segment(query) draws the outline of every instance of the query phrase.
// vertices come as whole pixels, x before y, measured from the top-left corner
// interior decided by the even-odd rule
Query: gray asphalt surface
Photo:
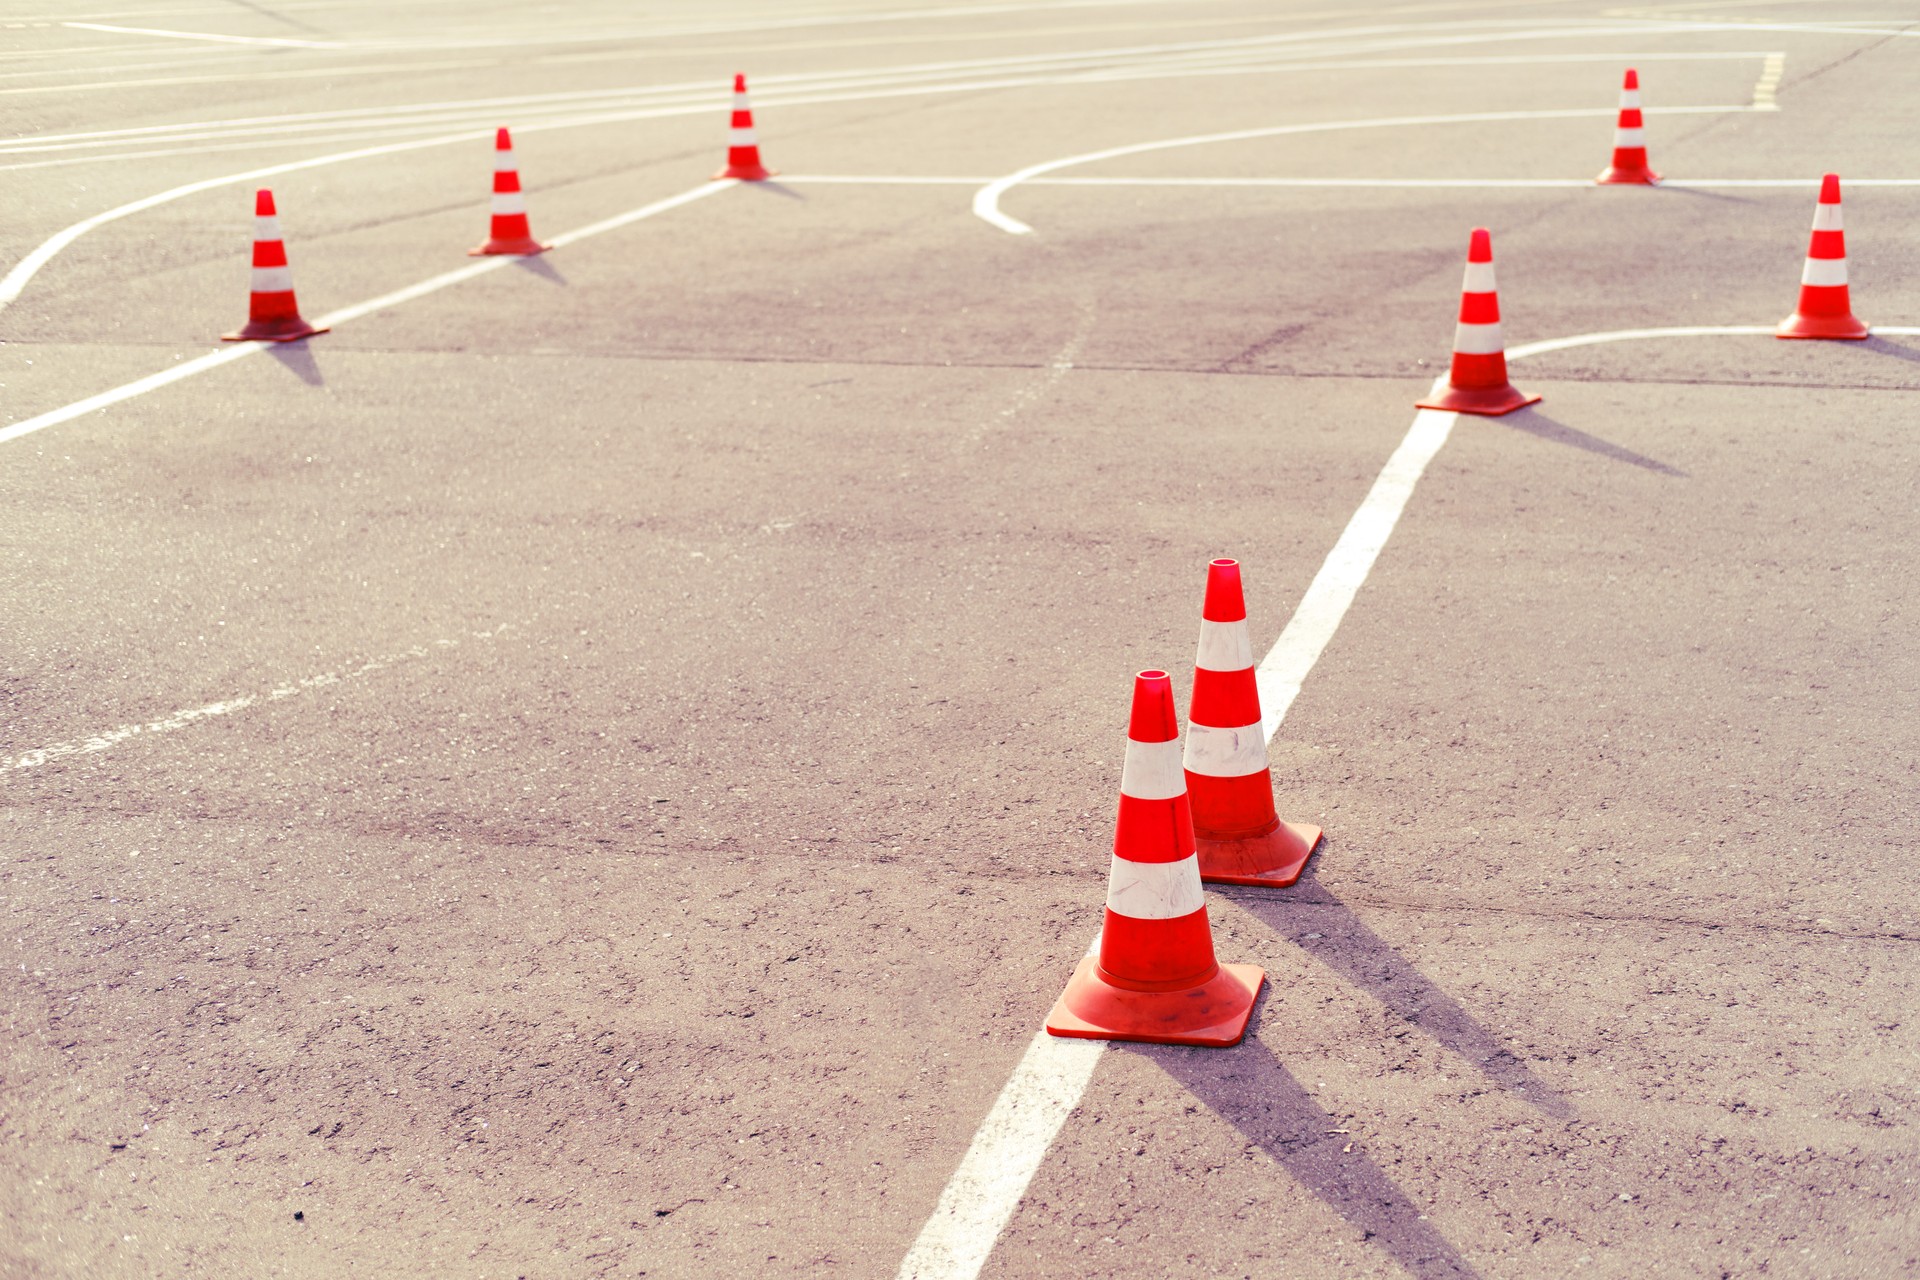
[[[1100,918],[1130,673],[1164,664],[1184,695],[1207,558],[1245,562],[1256,652],[1271,645],[1445,364],[1468,228],[1492,227],[1509,343],[1641,327],[1771,325],[1792,308],[1817,178],[1919,179],[1920,14],[1909,3],[1256,3],[523,5],[129,0],[94,13],[18,4],[0,19],[0,267],[87,217],[188,184],[234,178],[86,231],[0,308],[0,429],[201,355],[244,317],[252,187],[274,186],[302,307],[311,318],[459,268],[484,231],[491,128],[513,124],[535,235],[550,237],[694,188],[721,162],[727,77],[748,71],[774,185],[732,189],[0,445],[0,1001],[0,1273],[10,1276],[893,1276]],[[1710,335],[1589,345],[1514,362],[1538,407],[1456,427],[1271,746],[1287,816],[1324,824],[1329,840],[1296,890],[1209,892],[1218,951],[1270,972],[1249,1040],[1233,1050],[1109,1048],[982,1272],[983,1276],[1878,1277],[1920,1273],[1914,1163],[1919,1034],[1917,336],[1854,345]],[[1859,185],[1845,206],[1856,310],[1871,323],[1920,326],[1920,187]],[[1171,179],[1587,179],[1605,163],[1622,66],[1641,67],[1654,165],[1676,179],[1796,180],[1801,187],[1188,186]],[[969,212],[978,185],[1032,164],[1143,142],[1279,126],[1581,109],[1587,116],[1346,128],[1165,149],[1060,171],[1140,185],[1022,184],[1001,205],[1035,232],[1014,237]],[[254,179],[248,170],[433,139],[451,140]],[[1779,112],[1698,111],[1745,106],[1777,51]]]

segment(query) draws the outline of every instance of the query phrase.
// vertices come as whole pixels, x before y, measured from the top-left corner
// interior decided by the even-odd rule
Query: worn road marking
[[[1779,111],[1776,94],[1784,72],[1785,53],[1773,53],[1768,55],[1763,64],[1762,73],[1754,88],[1752,106],[1754,110]]]
[[[158,719],[119,725],[85,737],[54,743],[11,758],[0,757],[0,773],[33,768],[62,759],[101,752],[136,737],[149,737],[172,732],[207,720],[229,715],[256,705],[281,701],[315,689],[354,680],[375,672],[424,657],[435,650],[456,647],[462,642],[456,639],[439,639],[429,645],[416,645],[405,650],[375,657],[355,666],[334,669],[282,684],[266,691],[176,711]],[[503,623],[488,631],[472,632],[469,639],[486,641],[497,637],[512,625]]]

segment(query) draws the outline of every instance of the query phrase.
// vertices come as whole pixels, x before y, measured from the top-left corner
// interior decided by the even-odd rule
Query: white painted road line
[[[70,28],[116,34],[125,34],[240,45],[326,49],[347,47],[337,42],[317,41],[283,38],[244,37],[219,34],[129,27],[85,22],[68,21],[61,25]]]
[[[1597,187],[1592,178],[1543,178],[1537,179],[1481,178],[1435,179],[1230,177],[1041,177],[1022,182],[1022,186],[1179,188],[1184,187],[1442,189],[1580,189]],[[982,177],[922,175],[847,175],[781,174],[782,184],[979,186],[995,179]],[[1690,189],[1736,188],[1819,189],[1820,177],[1763,179],[1673,178],[1663,178],[1660,186]],[[1920,178],[1848,178],[1847,187],[1920,187]]]
[[[1078,165],[1173,148],[1265,138],[1360,129],[1494,122],[1616,117],[1617,109],[1611,107],[1393,117],[1267,127],[1138,143],[1041,162],[995,180],[976,192],[972,210],[977,217],[1010,234],[1030,234],[1033,228],[999,210],[1000,199],[1012,187],[1057,170]],[[1747,114],[1755,109],[1745,104],[1733,106],[1707,106],[1670,108],[1647,114]]]
[[[275,345],[261,342],[247,342],[216,350],[198,358],[0,429],[1,444],[222,366]],[[517,262],[515,256],[489,257],[396,291],[316,317],[312,322],[318,327],[334,327],[369,314],[410,301]],[[730,179],[706,183],[679,194],[550,238],[557,248],[669,211],[738,184]]]
[[[317,688],[332,686],[426,656],[433,650],[458,647],[460,640],[439,638],[431,646],[417,645],[399,652],[378,656],[356,666],[331,670],[279,685],[264,693],[247,695],[174,712],[154,720],[119,725],[82,738],[59,742],[10,758],[0,757],[0,773],[33,768],[62,759],[101,752],[136,737],[160,735],[266,703],[277,702]],[[503,623],[490,630],[470,633],[471,640],[493,640],[514,624]]]
[[[897,1280],[975,1280],[1068,1116],[1078,1106],[1098,1062],[1095,1052],[1063,1052],[1058,1045],[1101,1042],[1061,1042],[1042,1031],[1034,1038],[977,1134],[898,1272]],[[1449,437],[1459,415],[1422,409],[1322,565],[1280,637],[1256,669],[1266,738],[1270,741],[1375,564],[1424,471]],[[1509,360],[1578,347],[1634,340],[1705,336],[1771,336],[1772,326],[1700,326],[1614,331],[1546,340],[1508,350]],[[1920,335],[1920,326],[1874,327],[1877,334]]]

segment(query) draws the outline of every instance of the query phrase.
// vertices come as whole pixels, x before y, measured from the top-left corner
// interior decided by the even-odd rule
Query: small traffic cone
[[[1489,233],[1484,227],[1472,230],[1449,380],[1443,392],[1417,402],[1417,407],[1492,416],[1500,416],[1539,401],[1542,397],[1525,395],[1508,382]]]
[[[513,255],[526,256],[541,253],[552,246],[532,239],[508,127],[500,127],[496,136],[490,233],[487,242],[468,251],[469,256]]]
[[[1606,185],[1617,184],[1657,185],[1662,178],[1648,167],[1644,136],[1637,71],[1630,68],[1625,72],[1611,165],[1596,178],[1596,184]]]
[[[1320,827],[1282,822],[1277,815],[1239,565],[1234,559],[1215,559],[1209,567],[1183,763],[1191,807],[1201,880],[1208,882],[1283,887],[1295,884],[1322,836]]]
[[[261,341],[290,342],[328,331],[326,326],[315,327],[304,320],[299,314],[272,193],[266,188],[256,192],[256,229],[253,247],[249,321],[241,330],[222,335],[222,341]]]
[[[1775,335],[1783,339],[1826,339],[1859,340],[1869,337],[1869,327],[1851,314],[1839,176],[1826,173],[1823,180],[1804,268],[1798,306],[1794,314],[1781,323]]]
[[[1046,1019],[1046,1030],[1054,1036],[1202,1046],[1228,1046],[1242,1039],[1265,972],[1256,966],[1217,964],[1201,885],[1180,752],[1170,677],[1163,671],[1144,671],[1136,677],[1104,924],[1097,955],[1084,957]]]
[[[763,165],[760,158],[744,74],[736,74],[733,91],[733,103],[729,135],[728,163],[722,171],[714,175],[715,179],[731,178],[748,181],[759,181],[773,176],[774,172]]]

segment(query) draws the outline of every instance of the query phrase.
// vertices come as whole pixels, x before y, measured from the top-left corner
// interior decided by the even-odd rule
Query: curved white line
[[[976,192],[972,207],[974,215],[1013,235],[1030,234],[1034,228],[1000,211],[999,200],[1010,188],[1037,176],[1077,165],[1172,148],[1251,139],[1357,129],[1487,122],[1616,117],[1616,107],[1534,111],[1490,112],[1449,115],[1406,116],[1268,127],[1126,145],[1043,162],[997,179]],[[1656,114],[1721,114],[1752,113],[1751,105],[1668,108]]]
[[[1775,326],[1681,326],[1607,331],[1539,341],[1509,348],[1506,353],[1507,360],[1515,360],[1573,348],[1624,341],[1710,336],[1772,336],[1775,332]],[[1872,335],[1920,335],[1920,326],[1893,326],[1871,325]]]

